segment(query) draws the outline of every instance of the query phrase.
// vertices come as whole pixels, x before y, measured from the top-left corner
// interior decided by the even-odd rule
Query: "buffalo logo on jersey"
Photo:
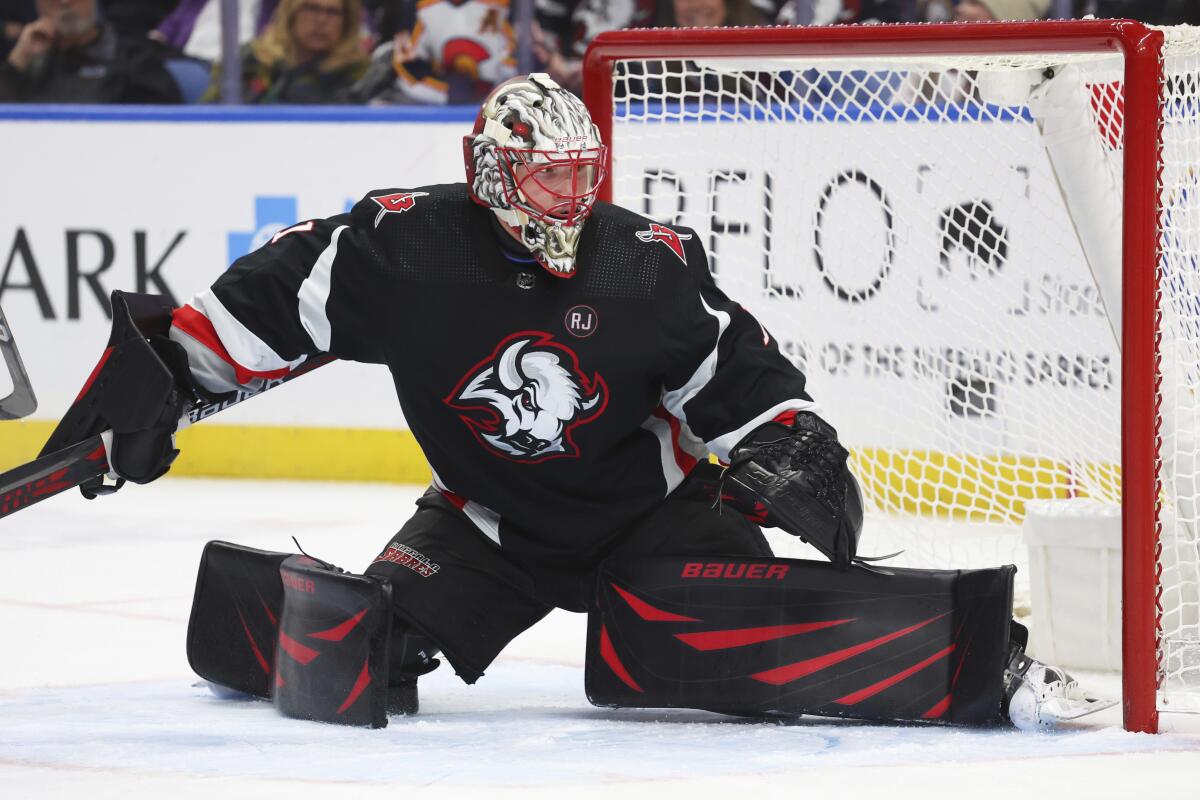
[[[693,234],[681,234],[671,229],[656,223],[651,223],[649,229],[635,232],[638,239],[647,243],[657,241],[661,242],[665,245],[686,265],[686,257],[682,241],[691,239]]]
[[[386,214],[393,213],[402,213],[414,207],[415,203],[415,198],[429,195],[425,192],[401,192],[380,196],[374,196],[370,198],[381,207],[375,218],[373,225],[377,228]]]
[[[464,412],[459,416],[480,442],[490,451],[499,456],[524,463],[535,463],[558,457],[576,458],[580,454],[571,436],[574,429],[595,419],[604,412],[608,401],[608,387],[599,373],[588,378],[580,367],[576,353],[566,346],[553,341],[550,334],[538,331],[524,331],[506,337],[488,357],[471,369],[444,401],[452,408]]]

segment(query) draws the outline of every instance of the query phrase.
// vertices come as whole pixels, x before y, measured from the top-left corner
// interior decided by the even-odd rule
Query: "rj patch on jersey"
[[[580,368],[576,353],[568,347],[553,341],[551,334],[539,331],[523,331],[509,336],[499,343],[492,354],[471,369],[443,402],[462,413],[459,417],[489,451],[504,458],[526,463],[535,463],[555,457],[578,457],[579,451],[571,436],[574,429],[597,418],[607,407],[608,389],[603,378],[597,373],[589,379]]]
[[[692,234],[680,234],[673,230],[657,223],[651,223],[649,229],[636,232],[636,236],[643,242],[659,241],[666,245],[686,266],[686,257],[681,240],[688,240],[692,239]]]

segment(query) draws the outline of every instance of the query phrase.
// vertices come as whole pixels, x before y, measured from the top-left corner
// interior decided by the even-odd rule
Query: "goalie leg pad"
[[[895,721],[916,720],[969,724],[1002,723],[1003,674],[1009,648],[1014,567],[966,571],[837,569],[828,564],[801,560],[694,557],[611,558],[599,570],[595,608],[589,615],[585,685],[589,701],[599,706],[653,708],[682,707],[736,714],[785,713]]]
[[[348,574],[306,555],[289,556],[280,566],[284,597],[276,654],[273,701],[278,711],[289,717],[375,728],[387,726],[389,670],[389,650],[392,621],[390,584],[376,577]]]
[[[284,603],[279,568],[289,554],[259,550],[214,540],[206,545],[201,559],[187,634],[187,656],[192,669],[199,675],[212,683],[261,698],[268,698],[273,677],[278,621]]]

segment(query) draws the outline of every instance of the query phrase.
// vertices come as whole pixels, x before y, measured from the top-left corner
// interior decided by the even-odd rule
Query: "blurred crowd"
[[[564,86],[580,90],[582,57],[590,41],[600,32],[629,27],[695,27],[1010,20],[1080,17],[1129,18],[1155,24],[1200,23],[1200,0],[510,0],[239,0],[240,101],[252,104],[453,104],[478,102],[496,84],[524,69],[547,71]],[[222,0],[0,0],[0,102],[87,103],[184,103],[221,101]]]

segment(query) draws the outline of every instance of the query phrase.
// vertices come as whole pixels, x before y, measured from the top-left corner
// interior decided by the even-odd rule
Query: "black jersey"
[[[187,347],[194,375],[209,391],[220,392],[286,373],[313,353],[326,351],[344,359],[389,366],[404,416],[433,470],[435,485],[492,540],[511,552],[552,560],[586,561],[618,530],[658,505],[710,451],[723,459],[746,432],[788,410],[813,408],[802,374],[778,351],[774,339],[750,314],[715,287],[700,239],[691,229],[666,227],[613,205],[598,202],[582,233],[575,277],[561,279],[541,269],[521,250],[503,242],[490,211],[470,201],[463,183],[371,192],[347,214],[296,224],[238,262],[176,314],[172,337]]]

